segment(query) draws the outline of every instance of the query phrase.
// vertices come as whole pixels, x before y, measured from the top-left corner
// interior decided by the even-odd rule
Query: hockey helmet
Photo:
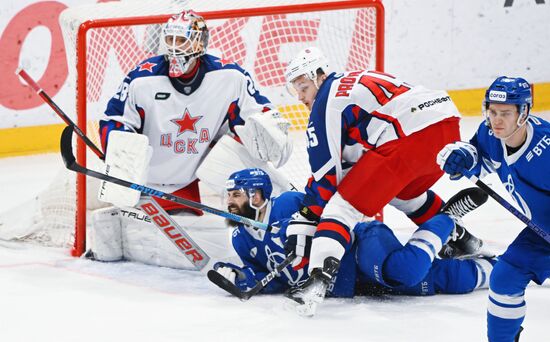
[[[186,72],[194,59],[206,53],[209,37],[209,33],[204,18],[192,10],[188,10],[172,16],[163,27],[163,39],[166,50],[166,56],[170,64],[169,73],[169,77],[178,77],[182,75]]]
[[[264,198],[265,199],[269,200],[273,189],[269,175],[261,169],[257,168],[248,168],[231,174],[226,183],[226,190],[228,191],[241,189],[246,192],[249,197],[253,196],[256,190],[261,190]]]
[[[490,125],[487,111],[490,103],[511,104],[516,105],[518,109],[519,115],[517,122],[518,126],[524,125],[533,103],[531,88],[528,82],[522,78],[512,78],[505,76],[501,76],[496,79],[486,91],[482,108],[484,116],[488,125]]]
[[[305,75],[316,83],[317,76],[317,72],[320,68],[323,73],[328,74],[329,67],[328,62],[321,50],[315,47],[308,47],[300,52],[296,57],[289,62],[285,74],[286,81],[290,84],[293,81],[300,76]]]

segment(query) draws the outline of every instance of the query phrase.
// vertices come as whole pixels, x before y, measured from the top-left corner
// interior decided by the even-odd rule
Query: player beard
[[[239,215],[250,219],[255,219],[256,213],[255,209],[254,209],[247,203],[240,206],[236,205],[232,205],[228,206],[228,211],[233,214]],[[233,227],[237,227],[239,223],[229,219],[224,220],[228,226]]]

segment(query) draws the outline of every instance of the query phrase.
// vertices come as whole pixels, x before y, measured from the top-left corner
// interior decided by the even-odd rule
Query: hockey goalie
[[[287,161],[292,151],[292,145],[288,135],[289,123],[281,117],[272,104],[255,87],[251,76],[239,66],[206,53],[209,35],[205,20],[194,11],[185,11],[172,17],[163,27],[162,38],[166,53],[145,60],[129,72],[108,104],[100,124],[101,143],[106,155],[105,170],[109,175],[152,187],[200,203],[199,179],[215,192],[222,193],[227,177],[234,171],[249,167],[260,167],[268,172],[280,191],[288,189],[288,183],[275,170]],[[143,197],[139,192],[105,182],[100,185],[98,198],[115,206],[93,211],[88,256],[102,261],[131,260],[157,265],[188,269],[203,269],[209,261],[230,259],[234,252],[230,245],[230,232],[222,218],[204,214],[198,210],[159,199]]]

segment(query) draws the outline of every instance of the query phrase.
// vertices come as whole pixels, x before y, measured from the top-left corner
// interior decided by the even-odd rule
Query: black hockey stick
[[[547,242],[550,243],[550,235],[526,216],[522,212],[517,209],[505,199],[502,197],[486,184],[477,177],[477,176],[465,173],[464,175],[471,181],[506,209],[529,227],[533,231]]]
[[[93,152],[102,160],[104,160],[105,156],[101,150],[86,136],[76,124],[72,121],[68,115],[63,112],[63,111],[27,73],[21,68],[16,71],[16,74],[23,78],[24,81],[43,99],[45,103],[49,105],[54,111],[68,126],[72,126],[74,130],[80,138],[84,141],[86,145],[90,147]]]
[[[223,217],[228,219],[264,230],[268,230],[269,226],[268,224],[250,219],[245,217],[227,212],[190,200],[170,194],[165,193],[161,191],[114,177],[88,169],[77,163],[72,150],[72,141],[73,127],[69,125],[62,131],[60,146],[63,162],[68,169],[95,178],[109,182],[138,191],[144,194],[167,200],[209,213]]]
[[[283,269],[284,269],[294,260],[295,256],[291,253],[287,258],[272,271],[269,273],[248,291],[242,291],[234,284],[222,275],[216,271],[212,270],[208,271],[207,275],[208,279],[219,287],[233,295],[244,301],[255,295],[261,291],[267,284],[277,276],[279,276]]]

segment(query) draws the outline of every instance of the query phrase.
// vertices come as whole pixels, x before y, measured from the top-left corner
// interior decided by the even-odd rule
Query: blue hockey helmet
[[[261,190],[264,199],[269,200],[272,192],[273,188],[269,175],[261,169],[257,168],[250,168],[238,171],[231,174],[226,183],[226,190],[228,191],[242,189],[251,197],[257,189]]]
[[[501,76],[496,79],[486,91],[483,103],[483,113],[488,123],[488,117],[486,112],[490,103],[512,104],[517,106],[519,114],[518,125],[525,123],[526,119],[533,104],[533,101],[530,84],[523,78],[513,78],[505,76]]]

